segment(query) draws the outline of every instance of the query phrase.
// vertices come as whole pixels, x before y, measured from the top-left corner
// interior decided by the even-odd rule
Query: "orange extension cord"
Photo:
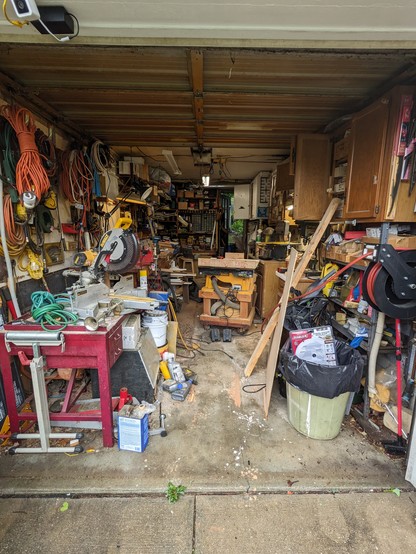
[[[24,250],[26,246],[26,239],[23,227],[16,224],[14,218],[14,210],[10,195],[5,194],[3,200],[3,207],[5,228],[7,237],[7,244],[10,256],[15,257],[20,255]],[[4,256],[2,245],[0,240],[0,255]]]
[[[1,110],[1,114],[10,124],[16,133],[18,140],[21,154],[16,167],[16,187],[19,195],[29,191],[33,192],[39,200],[50,189],[50,184],[48,176],[43,166],[39,152],[35,142],[35,136],[36,128],[32,114],[27,110],[16,106],[4,105]]]
[[[64,151],[61,158],[62,173],[61,171],[61,187],[64,194],[71,204],[79,204],[83,206],[83,212],[82,223],[85,228],[87,213],[91,208],[91,201],[93,178],[93,174],[86,159],[83,151],[78,149]]]

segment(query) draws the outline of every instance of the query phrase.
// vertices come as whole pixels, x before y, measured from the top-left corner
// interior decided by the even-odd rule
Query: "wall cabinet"
[[[404,181],[400,183],[398,192],[391,212],[392,191],[396,178],[399,161],[396,150],[402,131],[401,127],[402,105],[406,95],[414,95],[415,87],[397,87],[381,98],[354,116],[352,122],[346,186],[346,198],[344,214],[344,219],[355,219],[365,222],[374,222],[393,221],[406,223],[416,221],[415,207],[416,195],[416,189],[408,195],[408,183]]]
[[[279,221],[284,220],[284,205],[281,200],[288,195],[288,190],[293,192],[294,186],[294,176],[289,174],[290,170],[289,158],[282,163],[277,165],[275,170],[272,173],[269,206],[269,224],[274,225]]]
[[[350,152],[347,173],[347,194],[344,213],[344,217],[350,219],[363,219],[376,218],[381,212],[381,193],[386,190],[384,181],[383,168],[389,118],[390,98],[383,98],[358,114],[353,119],[351,129]]]
[[[296,162],[294,188],[294,219],[299,220],[319,221],[322,217],[329,203],[329,197],[327,191],[329,183],[331,156],[330,136],[323,134],[302,134],[297,136],[296,155]]]

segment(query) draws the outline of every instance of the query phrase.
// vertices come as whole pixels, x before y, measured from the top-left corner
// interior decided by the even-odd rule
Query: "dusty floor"
[[[262,394],[245,394],[240,387],[247,382],[264,383],[263,359],[249,381],[242,378],[244,366],[259,337],[259,326],[254,326],[247,337],[235,336],[232,343],[205,344],[206,335],[197,320],[198,307],[192,302],[180,315],[184,335],[198,338],[201,349],[192,360],[184,350],[181,362],[198,373],[199,383],[184,403],[175,403],[163,392],[163,410],[166,414],[167,438],[152,437],[144,454],[102,448],[100,431],[89,431],[83,441],[86,452],[72,456],[61,454],[8,456],[2,448],[0,455],[0,553],[44,554],[86,552],[90,554],[141,553],[208,554],[218,552],[233,554],[257,553],[328,554],[414,552],[416,517],[416,492],[404,478],[403,461],[391,459],[367,440],[347,418],[339,436],[332,441],[315,441],[298,434],[288,422],[285,400],[274,390],[268,421],[262,418]],[[186,494],[176,504],[169,504],[164,495],[168,481],[187,486]]]
[[[144,454],[119,451],[117,447],[106,449],[102,448],[99,430],[87,433],[84,445],[88,451],[74,457],[63,454],[7,456],[3,450],[0,457],[0,490],[2,495],[63,493],[80,494],[103,494],[159,493],[165,490],[168,481],[181,482],[194,492],[260,492],[287,491],[290,485],[290,491],[373,491],[398,487],[405,491],[413,488],[404,479],[403,461],[391,459],[367,441],[365,435],[359,433],[347,418],[339,436],[332,441],[317,441],[303,437],[287,421],[286,403],[275,387],[268,420],[262,418],[262,393],[248,395],[241,390],[242,383],[264,383],[263,359],[249,381],[242,378],[244,366],[259,337],[259,326],[254,326],[248,336],[235,336],[232,343],[200,343],[201,351],[192,359],[179,358],[182,363],[197,372],[199,383],[184,403],[173,402],[167,393],[163,393],[163,410],[166,414],[167,438],[152,437]],[[192,302],[180,314],[182,330],[187,337],[208,338],[198,321],[199,306]]]

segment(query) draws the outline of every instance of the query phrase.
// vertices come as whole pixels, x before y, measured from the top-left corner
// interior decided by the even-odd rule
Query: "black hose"
[[[226,306],[228,306],[236,310],[240,310],[240,303],[236,302],[234,302],[228,298],[227,297],[219,287],[217,282],[217,278],[215,277],[211,277],[213,288],[216,293],[219,297],[222,302]],[[217,304],[215,302],[214,306]]]

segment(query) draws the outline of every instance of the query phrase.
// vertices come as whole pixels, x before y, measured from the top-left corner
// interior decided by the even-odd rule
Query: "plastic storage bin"
[[[320,440],[329,440],[334,438],[339,434],[350,394],[350,392],[343,393],[331,399],[315,396],[294,387],[287,382],[286,383],[287,404],[289,421],[296,430],[307,437]]]

